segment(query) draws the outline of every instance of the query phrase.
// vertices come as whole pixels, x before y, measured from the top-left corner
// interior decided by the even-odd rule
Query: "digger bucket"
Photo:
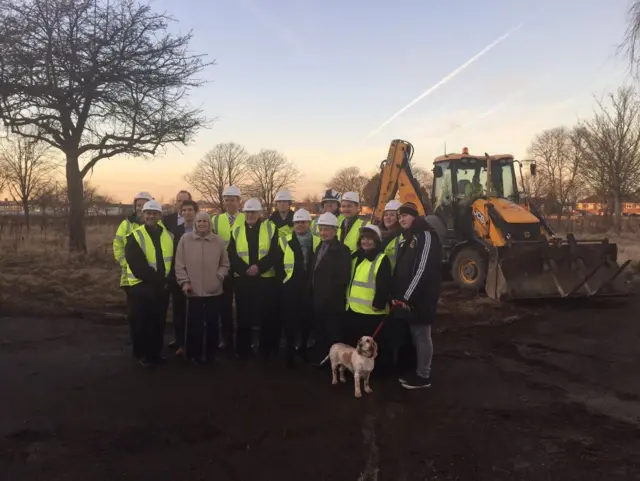
[[[624,296],[630,293],[621,274],[629,264],[630,260],[619,266],[617,262],[617,244],[608,243],[608,239],[577,241],[570,233],[566,239],[557,239],[538,241],[514,241],[503,247],[493,248],[490,254],[486,284],[487,295],[495,300],[550,298]]]

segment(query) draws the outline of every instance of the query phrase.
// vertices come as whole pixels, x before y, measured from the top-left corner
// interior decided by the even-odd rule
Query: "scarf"
[[[306,231],[308,232],[303,235],[296,234],[296,236],[301,248],[303,256],[305,268],[308,264],[308,261],[311,253],[313,242],[313,236],[311,231]]]

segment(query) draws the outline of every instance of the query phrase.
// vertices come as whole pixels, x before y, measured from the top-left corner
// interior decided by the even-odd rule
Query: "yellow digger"
[[[518,191],[514,164],[519,163],[522,176],[522,163],[509,154],[474,156],[465,148],[461,154],[446,154],[434,159],[434,179],[431,196],[431,213],[425,217],[442,242],[445,266],[456,283],[463,288],[479,290],[484,289],[489,297],[497,300],[607,296],[627,295],[629,291],[620,275],[628,265],[630,260],[619,266],[617,262],[617,246],[606,238],[599,240],[577,240],[572,233],[564,239],[557,236],[529,198]],[[371,222],[377,224],[381,223],[385,204],[398,196],[401,202],[411,201],[417,205],[420,215],[427,214],[419,186],[412,174],[410,163],[413,155],[413,146],[404,140],[392,140],[386,161],[381,162],[380,183]],[[535,163],[530,163],[531,174],[535,176]]]

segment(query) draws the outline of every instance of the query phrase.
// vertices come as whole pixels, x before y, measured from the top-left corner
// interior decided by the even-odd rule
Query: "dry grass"
[[[4,234],[0,241],[0,313],[6,314],[61,316],[91,311],[124,312],[124,295],[119,288],[119,269],[113,257],[111,245],[116,226],[91,226],[87,231],[88,254],[83,257],[68,254],[67,233],[51,231],[42,234],[37,228],[31,232]]]

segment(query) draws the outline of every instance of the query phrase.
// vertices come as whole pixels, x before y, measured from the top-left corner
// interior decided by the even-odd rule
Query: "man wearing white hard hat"
[[[221,237],[227,247],[231,238],[231,233],[234,225],[239,225],[245,223],[245,215],[240,211],[241,193],[238,187],[232,185],[225,188],[222,193],[223,201],[223,211],[212,216],[212,228],[214,233]],[[233,316],[234,278],[232,275],[228,275],[223,282],[223,292],[220,299],[220,323],[222,338],[218,348],[224,349],[227,348],[232,350],[234,345]]]
[[[130,293],[130,287],[127,278],[127,264],[125,254],[126,237],[135,229],[143,224],[142,215],[142,209],[145,203],[154,198],[147,192],[140,192],[134,196],[132,205],[133,209],[133,213],[121,222],[116,232],[113,242],[113,254],[121,269],[120,286],[126,294],[127,302],[127,319],[130,330],[130,338],[133,339],[132,322],[132,311],[129,293]]]
[[[343,340],[348,344],[354,346],[362,336],[371,336],[382,321],[389,314],[393,275],[390,261],[383,250],[380,227],[369,224],[360,229],[358,248],[353,256],[352,272],[347,297],[347,316],[342,325]],[[394,331],[392,323],[384,323],[375,340],[379,347],[376,363],[376,372],[380,367],[389,368],[392,363],[394,350],[399,346],[400,342],[393,343],[390,334]],[[396,336],[401,342],[403,331],[399,331]]]
[[[313,352],[313,359],[316,365],[326,356],[332,344],[341,341],[341,335],[340,326],[345,314],[346,295],[351,273],[351,254],[348,248],[337,239],[338,225],[338,218],[329,212],[320,215],[317,221],[321,243],[316,248],[311,281],[313,317],[314,321],[316,342]]]
[[[313,267],[314,253],[321,241],[319,237],[313,236],[310,230],[311,218],[310,213],[304,209],[298,209],[293,216],[293,232],[285,236],[280,236],[279,241],[282,254],[282,262],[283,272],[282,279],[281,304],[283,313],[285,341],[285,363],[287,367],[294,367],[296,362],[296,354],[295,343],[299,341],[298,353],[303,361],[307,361],[307,347],[311,326],[311,319],[312,315],[310,278]]]
[[[402,228],[399,223],[398,216],[398,210],[402,204],[399,200],[391,200],[386,205],[384,210],[381,228],[382,246],[391,263],[392,269],[395,268],[395,264],[399,250],[401,242],[403,238],[402,233]]]
[[[264,358],[269,358],[276,354],[279,348],[280,332],[277,328],[280,321],[273,316],[278,289],[275,269],[280,258],[278,239],[275,226],[269,220],[261,220],[263,209],[261,202],[257,199],[247,199],[243,208],[246,222],[234,224],[228,249],[232,273],[234,277],[237,315],[237,327],[235,343],[237,357],[243,361],[252,355],[252,327],[257,326],[260,331],[259,344],[261,353]]]
[[[336,216],[339,224],[343,221],[343,217],[340,211],[340,204],[341,196],[339,192],[333,189],[329,188],[322,194],[321,201],[322,213],[330,213]],[[314,236],[319,236],[319,232],[316,217],[311,224],[311,230]]]
[[[356,251],[359,237],[360,229],[368,222],[359,218],[360,208],[360,203],[359,194],[355,192],[347,192],[343,194],[341,202],[341,210],[344,218],[339,225],[338,234],[338,239],[349,248],[352,254]]]
[[[293,198],[291,194],[288,190],[279,190],[275,197],[276,210],[271,215],[269,219],[272,221],[278,230],[278,236],[280,237],[289,235],[293,229],[293,217],[294,213],[291,209]]]
[[[125,253],[127,264],[127,278],[130,286],[133,310],[133,349],[134,355],[143,367],[149,367],[165,359],[161,354],[163,343],[167,309],[169,300],[168,279],[172,266],[174,253],[173,235],[159,222],[162,215],[162,206],[156,200],[150,200],[144,204],[142,212],[144,224],[135,229],[127,238]]]

